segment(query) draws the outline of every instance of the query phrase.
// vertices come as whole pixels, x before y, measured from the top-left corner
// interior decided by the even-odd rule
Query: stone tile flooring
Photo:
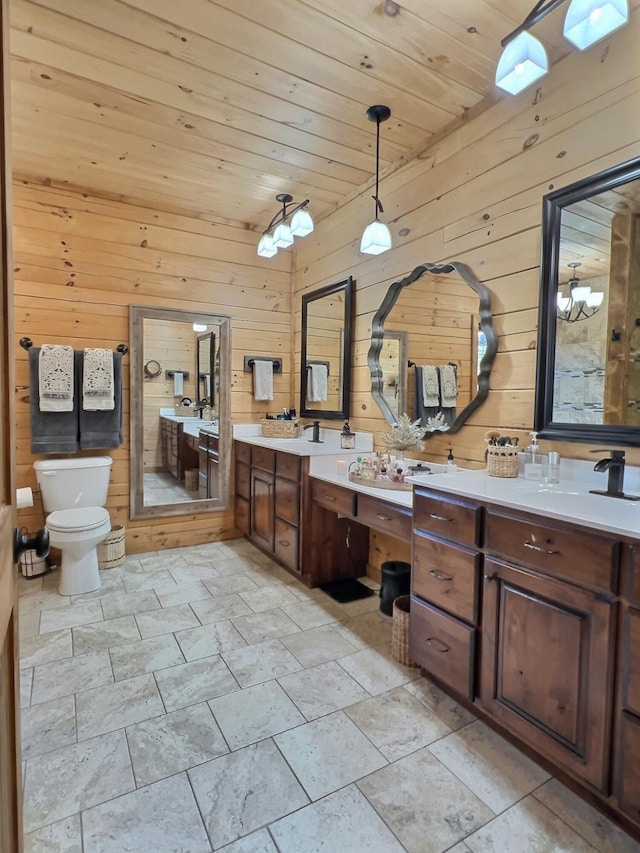
[[[410,668],[397,664],[390,652],[391,620],[379,613],[377,597],[342,605],[302,585],[242,539],[228,542],[129,557],[121,568],[102,572],[102,590],[75,598],[58,596],[56,573],[31,581],[20,578],[25,846],[27,853],[195,853],[223,850],[227,853],[440,853],[552,853],[640,853],[637,843]]]

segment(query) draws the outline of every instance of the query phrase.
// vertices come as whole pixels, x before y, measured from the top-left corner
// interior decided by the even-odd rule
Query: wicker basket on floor
[[[409,657],[409,632],[410,610],[410,596],[404,595],[394,599],[392,607],[392,653],[394,658],[399,662],[407,666],[417,666]]]
[[[124,561],[125,557],[125,537],[126,531],[124,525],[114,525],[105,540],[97,546],[98,564],[100,570],[114,568],[121,565]]]

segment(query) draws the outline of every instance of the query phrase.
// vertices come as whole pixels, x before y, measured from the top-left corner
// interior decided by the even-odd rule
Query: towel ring
[[[161,374],[162,370],[160,363],[156,360],[149,360],[144,366],[143,370],[146,377],[151,378],[155,378]]]

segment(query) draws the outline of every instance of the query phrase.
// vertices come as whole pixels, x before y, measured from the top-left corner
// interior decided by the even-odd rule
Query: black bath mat
[[[357,580],[352,578],[345,579],[321,584],[318,586],[331,597],[339,603],[344,603],[361,599],[374,595],[374,591]]]

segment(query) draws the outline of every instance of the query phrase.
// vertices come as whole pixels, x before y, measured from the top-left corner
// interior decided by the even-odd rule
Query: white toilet
[[[103,456],[37,460],[34,464],[44,510],[47,514],[46,527],[49,532],[51,545],[61,550],[61,569],[59,591],[61,595],[78,595],[96,590],[101,587],[96,546],[107,537],[111,529],[110,514],[104,507],[107,497],[112,458]]]

